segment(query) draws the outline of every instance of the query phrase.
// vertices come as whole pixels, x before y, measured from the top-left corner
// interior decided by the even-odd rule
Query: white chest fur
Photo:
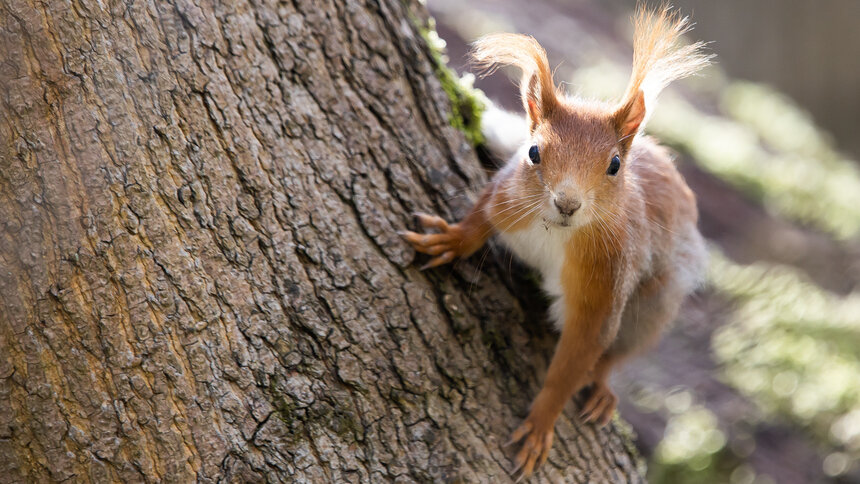
[[[561,274],[567,246],[570,242],[571,233],[570,229],[555,227],[546,227],[539,219],[527,228],[512,232],[500,232],[500,238],[507,247],[519,258],[530,266],[538,270],[542,276],[542,288],[553,300],[550,310],[550,316],[559,331],[564,326],[565,312]]]

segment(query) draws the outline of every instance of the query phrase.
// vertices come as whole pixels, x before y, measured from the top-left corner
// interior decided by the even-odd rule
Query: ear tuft
[[[473,44],[472,57],[477,67],[490,74],[498,65],[512,65],[520,68],[523,74],[520,87],[524,107],[529,117],[530,128],[532,132],[542,120],[546,118],[559,102],[556,88],[553,82],[545,51],[533,37],[516,34],[491,34],[480,39]]]
[[[686,45],[682,43],[681,37],[692,28],[688,19],[665,5],[656,9],[640,6],[634,18],[634,53],[632,74],[621,105],[618,109],[616,121],[619,133],[624,137],[632,137],[643,128],[660,92],[672,81],[689,76],[708,65],[712,56],[703,52],[704,46],[702,42]]]

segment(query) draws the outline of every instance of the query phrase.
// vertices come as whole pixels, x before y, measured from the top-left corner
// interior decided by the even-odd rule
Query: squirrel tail
[[[494,158],[503,163],[509,160],[528,140],[529,133],[527,119],[521,114],[508,111],[496,105],[489,100],[481,119],[481,128],[486,148]]]
[[[702,42],[686,45],[681,44],[681,36],[690,31],[692,27],[688,17],[681,17],[678,11],[672,11],[670,6],[665,5],[655,10],[640,5],[633,19],[634,29],[634,48],[633,71],[625,95],[625,99],[631,99],[641,90],[644,95],[646,113],[650,113],[658,95],[672,81],[691,75],[710,64],[713,55],[702,52],[706,44]]]

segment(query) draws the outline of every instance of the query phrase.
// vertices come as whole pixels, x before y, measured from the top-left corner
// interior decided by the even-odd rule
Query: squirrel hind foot
[[[611,420],[617,406],[618,398],[605,383],[596,383],[591,389],[590,394],[583,406],[579,417],[585,422],[594,422],[600,427],[606,426]]]

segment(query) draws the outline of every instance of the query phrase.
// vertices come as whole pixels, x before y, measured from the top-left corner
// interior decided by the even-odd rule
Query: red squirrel
[[[703,44],[682,45],[679,37],[690,29],[689,21],[666,8],[651,10],[641,8],[635,15],[633,73],[621,102],[611,103],[568,97],[554,84],[545,51],[532,37],[514,34],[492,34],[474,43],[472,54],[478,65],[490,72],[500,65],[515,65],[523,71],[520,90],[527,117],[527,141],[484,189],[469,215],[452,225],[437,216],[417,214],[421,225],[438,233],[402,233],[417,251],[434,256],[423,268],[435,267],[476,252],[494,232],[514,254],[541,273],[543,290],[553,299],[549,312],[561,334],[542,388],[532,403],[528,417],[513,433],[511,442],[524,441],[514,461],[525,477],[546,460],[552,444],[554,424],[570,397],[589,383],[593,388],[580,413],[585,422],[609,423],[618,400],[608,386],[609,372],[622,360],[655,341],[661,329],[676,318],[682,300],[700,284],[706,267],[707,251],[697,227],[698,215],[695,198],[664,148],[653,139],[640,135],[658,93],[671,81],[691,74],[708,64],[711,57],[702,53]]]

